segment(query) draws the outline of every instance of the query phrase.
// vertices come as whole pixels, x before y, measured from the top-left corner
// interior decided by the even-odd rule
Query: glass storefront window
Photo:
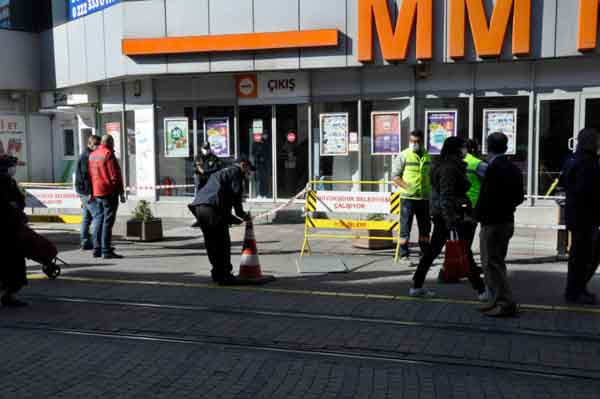
[[[136,151],[135,128],[135,111],[128,111],[125,113],[126,119],[126,125],[127,133],[126,131],[127,142],[126,146],[127,156],[127,162],[128,166],[127,171],[128,174],[127,179],[127,184],[131,187],[137,187],[136,170]],[[135,190],[129,193],[135,195]]]
[[[529,96],[508,96],[506,97],[483,97],[475,99],[474,132],[474,138],[482,145],[484,139],[483,134],[483,115],[485,109],[516,109],[517,113],[516,154],[510,155],[511,160],[519,167],[522,172],[525,186],[527,188],[528,174],[528,165],[529,159],[528,154],[529,144]]]
[[[360,179],[359,150],[359,142],[353,147],[349,140],[355,135],[358,142],[358,105],[356,101],[346,101],[348,102],[326,103],[317,103],[313,104],[312,118],[313,138],[313,167],[314,179],[324,181],[317,189],[342,191],[361,190],[359,185],[353,186],[350,184],[326,184],[327,181],[340,180],[348,181]],[[330,143],[321,143],[321,120],[328,114],[347,114],[348,118],[347,120],[348,124],[347,128],[349,135],[346,144],[348,150],[347,155],[322,155],[322,149],[328,145],[335,151],[335,147]],[[338,149],[342,151],[345,149],[340,147]]]
[[[240,155],[250,158],[251,162],[255,165],[256,170],[249,182],[248,193],[250,198],[260,200],[273,199],[273,153],[272,106],[245,106],[239,108]]]
[[[424,132],[426,144],[428,144],[430,139],[428,135],[426,123],[426,111],[456,111],[456,126],[457,136],[468,140],[469,132],[469,99],[465,97],[457,97],[455,98],[416,98],[416,105],[417,110],[416,115],[416,121],[415,126]]]
[[[400,114],[400,130],[401,134],[400,143],[400,150],[407,148],[410,129],[410,117],[411,111],[409,99],[403,99],[399,100],[364,101],[362,107],[362,121],[363,131],[361,143],[362,155],[362,180],[382,180],[391,181],[391,175],[392,160],[398,154],[390,155],[374,155],[372,152],[373,112],[388,112]],[[385,188],[375,185],[363,185],[362,191],[379,191]]]
[[[158,162],[158,173],[159,179],[157,184],[166,186],[177,185],[190,185],[190,187],[173,189],[174,188],[167,188],[159,191],[160,197],[189,196],[193,196],[195,191],[193,186],[194,182],[194,165],[193,158],[194,154],[193,123],[193,108],[181,103],[173,102],[159,104],[156,130],[157,134],[156,147]],[[172,157],[166,155],[165,140],[165,130],[164,126],[165,118],[176,118],[179,117],[188,117],[188,138],[189,150],[184,156]]]
[[[573,136],[573,131],[575,119],[575,99],[561,99],[559,100],[546,100],[540,101],[538,138],[539,146],[538,179],[538,195],[546,195],[553,182],[559,175],[565,160],[569,154],[569,141]]]
[[[277,166],[277,197],[286,199],[291,198],[303,189],[308,180],[309,159],[308,152],[309,145],[308,140],[308,105],[276,105],[276,127],[277,131],[276,142]]]

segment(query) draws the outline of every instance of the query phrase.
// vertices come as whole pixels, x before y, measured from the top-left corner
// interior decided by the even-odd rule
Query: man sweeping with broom
[[[211,273],[213,281],[222,285],[236,284],[236,277],[232,274],[231,253],[231,241],[228,227],[232,224],[240,224],[244,221],[251,221],[250,217],[243,209],[243,202],[244,184],[250,172],[256,169],[246,157],[240,157],[235,164],[212,174],[205,186],[196,193],[194,201],[188,206],[195,214],[203,234],[207,254],[212,267]],[[238,218],[234,217],[231,212],[233,208]]]

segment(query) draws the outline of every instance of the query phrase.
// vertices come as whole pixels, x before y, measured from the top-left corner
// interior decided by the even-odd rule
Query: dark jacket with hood
[[[440,158],[435,164],[431,172],[431,182],[432,188],[430,208],[432,217],[442,217],[444,221],[449,228],[454,228],[458,222],[462,220],[467,209],[469,201],[466,195],[471,185],[466,175],[466,165],[459,155]]]
[[[233,208],[237,216],[243,219],[247,216],[243,209],[243,198],[245,177],[240,166],[234,165],[218,171],[212,174],[203,188],[196,193],[194,200],[190,205],[191,208],[201,205],[212,207],[222,216],[228,219]]]
[[[75,179],[75,188],[77,193],[81,195],[90,196],[92,193],[92,186],[89,174],[88,161],[89,163],[89,156],[92,151],[87,147],[80,157],[77,164]]]
[[[593,129],[585,129],[578,135],[578,145],[574,160],[565,177],[566,193],[566,220],[567,226],[570,230],[587,229],[592,229],[600,227],[600,167],[598,153],[598,132]]]
[[[218,171],[223,168],[224,162],[218,157],[212,153],[208,153],[208,154],[200,156],[199,160],[202,166],[202,172],[195,170],[194,181],[196,188],[196,192],[200,190],[205,186],[208,181],[209,177],[214,173]]]

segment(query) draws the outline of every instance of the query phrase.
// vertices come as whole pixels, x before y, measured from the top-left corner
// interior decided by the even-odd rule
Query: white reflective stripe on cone
[[[259,267],[260,265],[259,259],[258,255],[254,254],[242,254],[240,264],[246,266],[252,266]]]

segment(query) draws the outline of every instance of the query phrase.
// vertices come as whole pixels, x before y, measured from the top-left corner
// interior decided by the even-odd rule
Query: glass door
[[[308,132],[308,105],[278,105],[275,107],[276,111],[276,143],[277,165],[276,171],[277,191],[277,199],[288,199],[294,197],[297,193],[301,191],[308,181],[308,171],[309,167],[308,160],[309,139]]]
[[[582,95],[582,103],[581,105],[582,109],[580,121],[580,128],[594,128],[600,131],[600,93],[595,94],[586,94]]]
[[[579,96],[575,94],[566,94],[562,95],[550,94],[548,95],[539,95],[537,101],[537,149],[536,156],[537,178],[535,182],[535,192],[539,195],[543,196],[547,194],[554,181],[558,178],[563,165],[570,153],[570,146],[579,129]]]
[[[259,200],[266,200],[273,199],[273,150],[272,145],[273,141],[272,122],[272,106],[243,106],[239,108],[240,155],[248,157],[256,167],[256,171],[250,181],[248,192],[249,198]]]

